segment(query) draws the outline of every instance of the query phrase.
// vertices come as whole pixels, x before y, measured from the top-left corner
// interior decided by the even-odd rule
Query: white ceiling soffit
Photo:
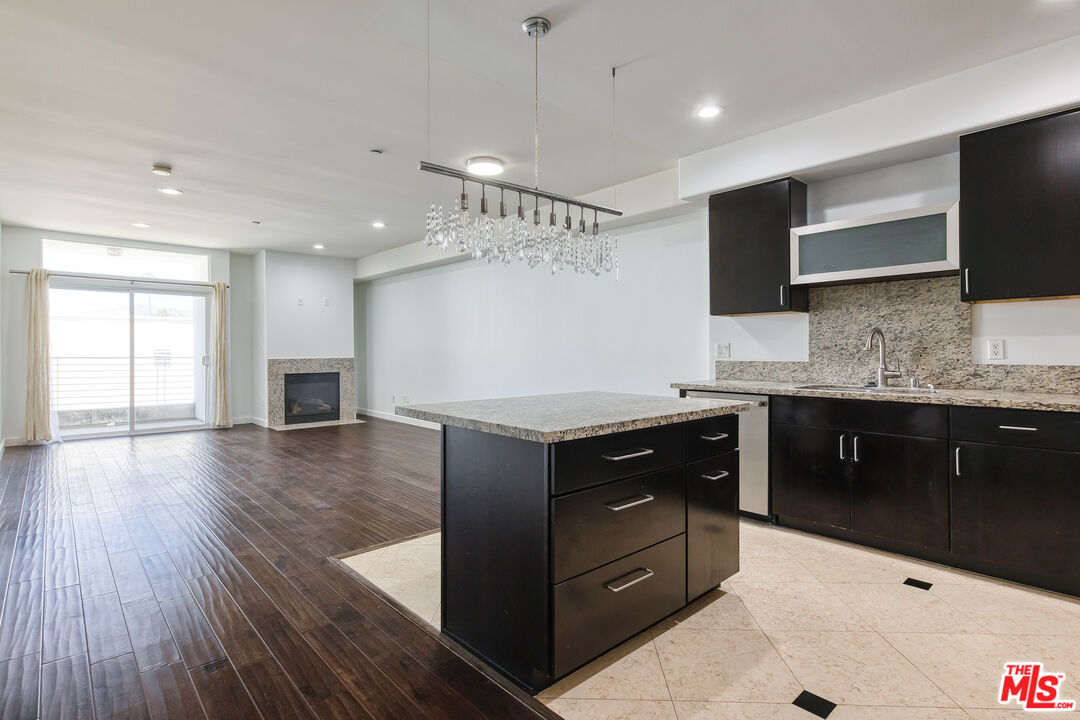
[[[135,0],[5,0],[0,6],[0,213],[5,222],[75,232],[243,250],[262,248],[308,252],[318,242],[328,254],[359,257],[421,238],[424,210],[430,201],[451,202],[457,190],[447,178],[421,176],[414,166],[427,152],[426,2],[422,0],[189,0],[178,4]],[[535,13],[550,16],[555,28],[541,43],[541,186],[576,195],[675,167],[678,158],[1080,33],[1080,15],[1073,0],[706,0],[657,3],[651,0],[431,0],[431,161],[460,167],[472,155],[494,155],[506,160],[508,181],[532,183],[533,47],[520,31],[520,20]],[[617,66],[617,164],[612,167],[611,66]],[[725,106],[721,118],[703,123],[691,114],[705,100]],[[153,162],[172,163],[177,173],[165,180],[149,173]],[[153,191],[167,182],[186,191],[177,199]]]

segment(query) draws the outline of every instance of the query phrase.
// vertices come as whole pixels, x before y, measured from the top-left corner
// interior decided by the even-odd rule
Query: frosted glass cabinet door
[[[954,203],[796,228],[791,231],[792,284],[815,284],[870,279],[881,279],[903,275],[956,272],[959,268],[958,247],[958,206]]]

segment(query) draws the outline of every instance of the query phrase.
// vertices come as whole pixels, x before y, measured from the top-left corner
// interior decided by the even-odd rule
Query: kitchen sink
[[[795,386],[795,389],[861,393],[875,393],[886,394],[890,393],[911,394],[929,394],[936,391],[932,388],[924,388],[886,387],[882,388],[852,385],[810,384]]]

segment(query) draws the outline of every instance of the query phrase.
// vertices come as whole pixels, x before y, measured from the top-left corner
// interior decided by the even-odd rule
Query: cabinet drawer
[[[884,401],[868,399],[844,399],[774,396],[770,404],[770,421],[777,423],[856,430],[867,432],[937,438],[946,438],[948,434],[948,406],[931,405],[898,401]]]
[[[686,600],[686,542],[683,534],[555,586],[554,591],[554,676],[559,678],[682,607]]]
[[[723,454],[735,449],[738,443],[739,414],[733,414],[689,423],[685,424],[687,463]]]
[[[682,467],[677,467],[612,483],[556,498],[552,501],[554,582],[558,583],[681,533],[685,531],[685,484]]]
[[[685,429],[682,424],[678,424],[600,436],[558,443],[551,446],[553,494],[561,494],[683,463],[685,458]]]
[[[730,453],[686,466],[687,548],[687,601],[695,599],[739,571],[740,548],[739,543],[739,452]]]
[[[1038,448],[1080,451],[1080,414],[992,408],[953,407],[951,411],[951,432],[954,440],[1013,445]]]

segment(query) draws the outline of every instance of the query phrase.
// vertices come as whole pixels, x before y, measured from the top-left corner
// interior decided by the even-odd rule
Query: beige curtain
[[[213,287],[212,329],[213,333],[211,352],[212,384],[213,393],[212,402],[212,424],[217,427],[228,427],[230,423],[227,374],[228,347],[227,336],[227,285],[222,282],[214,282]]]
[[[28,273],[28,304],[29,312],[27,362],[26,429],[28,442],[51,442],[54,438],[50,402],[49,319],[48,296],[49,286],[48,271],[36,267]]]

